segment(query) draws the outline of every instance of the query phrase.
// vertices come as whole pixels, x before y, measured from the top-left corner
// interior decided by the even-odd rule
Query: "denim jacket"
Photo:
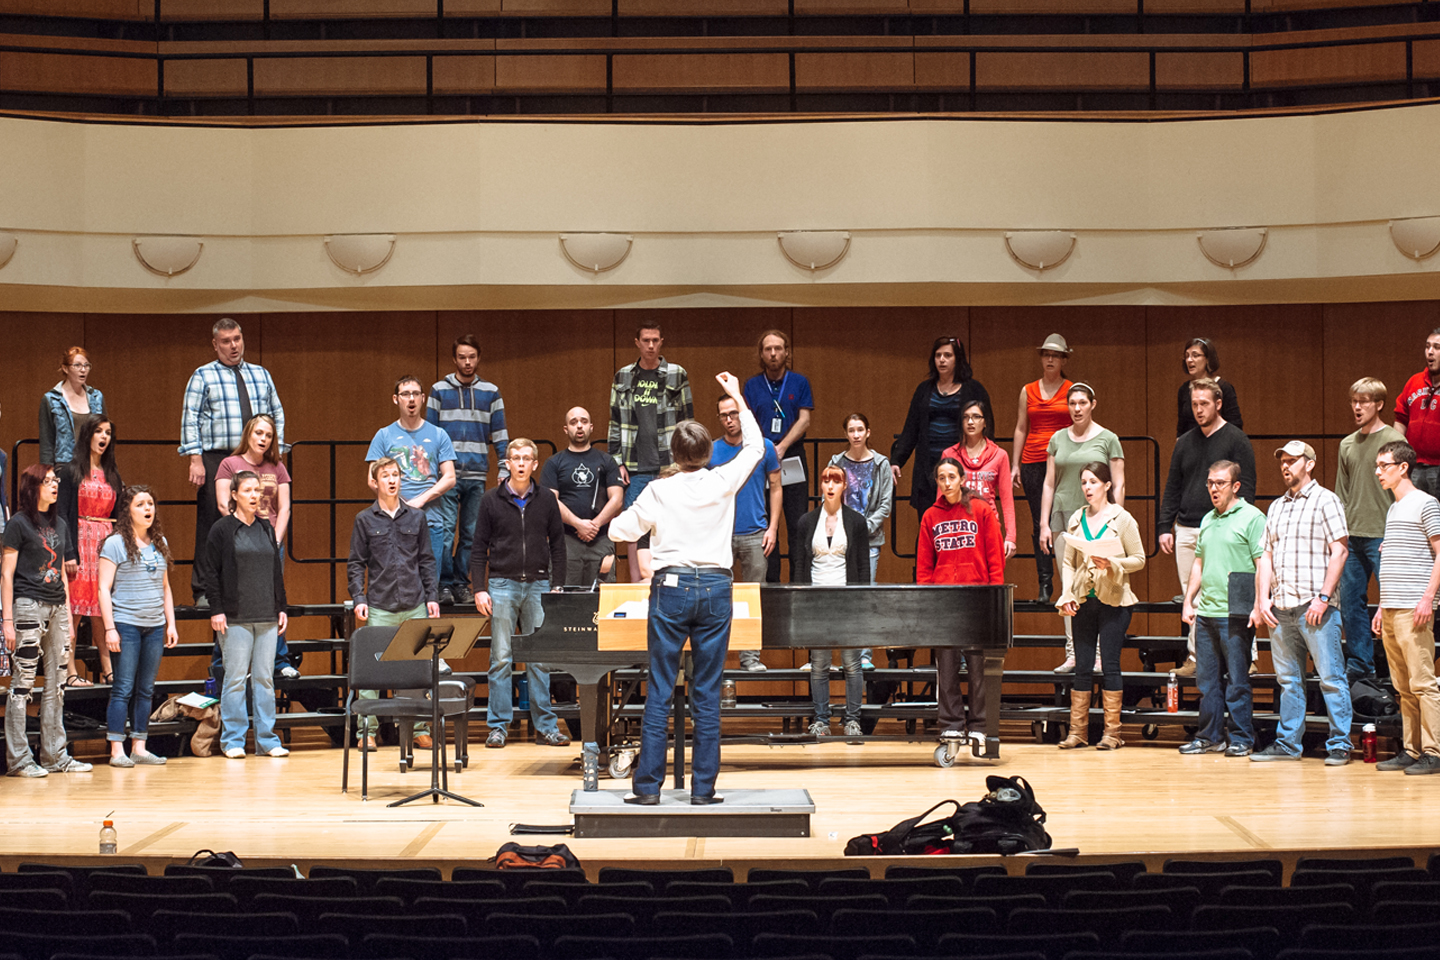
[[[72,415],[61,389],[64,382],[57,384],[43,395],[39,416],[40,462],[53,465],[69,463],[73,456],[75,437]],[[85,389],[92,415],[104,415],[104,400],[102,392],[87,385]]]

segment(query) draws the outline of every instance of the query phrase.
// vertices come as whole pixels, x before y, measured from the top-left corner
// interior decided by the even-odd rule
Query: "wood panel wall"
[[[793,339],[795,368],[810,377],[817,400],[812,438],[839,438],[842,418],[854,409],[867,413],[874,427],[872,446],[885,453],[901,425],[914,387],[924,376],[926,350],[937,335],[957,335],[967,346],[976,375],[992,395],[1001,442],[1009,445],[1022,385],[1037,375],[1035,348],[1051,331],[1063,333],[1075,349],[1066,374],[1093,384],[1098,394],[1097,420],[1125,438],[1130,506],[1152,543],[1156,504],[1139,499],[1162,488],[1174,439],[1182,343],[1194,334],[1213,338],[1220,349],[1222,374],[1237,387],[1248,434],[1313,437],[1350,431],[1347,386],[1362,375],[1379,376],[1395,392],[1422,364],[1421,343],[1440,322],[1440,302],[1249,307],[997,307],[397,312],[348,314],[270,314],[243,316],[248,356],[273,372],[287,411],[287,440],[354,440],[337,451],[336,496],[366,500],[362,444],[395,416],[391,395],[395,378],[412,373],[428,384],[449,371],[453,337],[473,331],[483,343],[481,374],[502,387],[511,435],[563,442],[560,425],[569,406],[586,405],[603,440],[608,419],[608,385],[615,369],[634,360],[635,323],[659,320],[666,336],[664,354],[690,371],[698,420],[713,428],[719,369],[747,377],[758,370],[756,343],[764,329],[783,328]],[[176,440],[184,385],[192,369],[211,360],[210,317],[0,313],[8,375],[0,380],[5,449],[36,436],[39,396],[59,379],[57,364],[65,347],[81,343],[92,353],[94,385],[104,392],[121,441]],[[162,499],[192,501],[184,463],[168,444],[122,447],[119,462],[126,481],[151,483]],[[329,448],[302,442],[293,455],[296,499],[329,499],[331,487]],[[329,505],[297,506],[293,551],[304,560],[330,556]],[[295,602],[327,602],[333,586],[325,564],[296,563],[287,570]],[[1141,599],[1166,599],[1180,591],[1172,559],[1157,555],[1135,581]],[[193,511],[187,504],[161,509],[178,556],[191,555]],[[1271,440],[1256,440],[1261,495],[1281,493]],[[1020,600],[1035,597],[1034,564],[1017,558],[1007,568]],[[883,553],[880,579],[908,582],[913,565],[890,548]],[[898,506],[900,552],[913,553],[916,517],[904,500]],[[345,554],[356,504],[337,508],[336,553]],[[1333,483],[1337,439],[1317,443],[1322,482]],[[1136,618],[1133,634],[1176,632],[1175,617]],[[1055,632],[1053,617],[1024,614],[1016,625],[1020,632]],[[1028,551],[1029,512],[1022,499],[1016,501],[1022,551]],[[172,576],[178,599],[189,598],[188,567]],[[37,447],[22,443],[13,471],[35,461]],[[321,635],[326,624],[296,625],[298,637]],[[334,577],[335,597],[345,598],[343,566]],[[1016,651],[1018,660],[1050,656]]]

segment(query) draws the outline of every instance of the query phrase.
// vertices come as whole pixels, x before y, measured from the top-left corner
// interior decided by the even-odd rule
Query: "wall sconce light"
[[[10,260],[13,256],[18,246],[18,237],[12,233],[0,232],[0,268],[3,268]]]
[[[1268,228],[1228,228],[1197,233],[1197,239],[1202,252],[1207,259],[1219,266],[1234,269],[1252,263],[1264,249],[1267,239]]]
[[[344,271],[360,275],[377,270],[388,262],[392,255],[396,240],[395,234],[348,234],[325,236],[324,241],[325,249],[331,260]]]
[[[1008,251],[1013,258],[1025,266],[1042,271],[1056,266],[1068,259],[1076,243],[1076,234],[1065,231],[1024,231],[1005,233],[1005,243]]]
[[[139,262],[148,270],[160,276],[171,277],[188,271],[198,260],[203,249],[203,242],[197,238],[187,237],[137,237],[132,240],[132,247]]]
[[[1396,246],[1404,255],[1418,261],[1433,255],[1440,247],[1440,217],[1428,217],[1389,221],[1389,228],[1392,239]]]
[[[777,233],[777,238],[783,253],[791,262],[812,272],[833,266],[847,254],[852,234],[844,231],[794,231]]]
[[[613,233],[576,233],[559,235],[563,253],[575,266],[596,274],[612,269],[620,264],[627,256],[633,243],[633,236]]]

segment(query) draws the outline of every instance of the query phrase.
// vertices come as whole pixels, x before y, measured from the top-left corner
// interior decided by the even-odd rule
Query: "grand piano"
[[[1000,690],[1004,659],[1013,637],[1013,585],[914,585],[880,584],[833,587],[776,584],[761,586],[762,649],[787,650],[810,648],[956,647],[983,653],[988,710],[983,746],[975,744],[975,754],[992,760],[999,757]],[[588,591],[544,594],[545,623],[531,635],[513,639],[513,657],[516,662],[539,662],[571,675],[577,683],[583,741],[598,743],[604,756],[609,754],[609,674],[616,669],[647,664],[646,650],[600,650],[598,642],[599,593]]]

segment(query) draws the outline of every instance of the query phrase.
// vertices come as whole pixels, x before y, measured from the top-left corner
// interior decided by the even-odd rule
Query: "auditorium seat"
[[[1349,884],[1332,884],[1310,887],[1301,886],[1279,887],[1228,886],[1221,890],[1220,905],[1249,906],[1288,906],[1309,905],[1321,903],[1349,903],[1359,910],[1360,904],[1356,888]]]
[[[666,896],[725,896],[731,899],[733,910],[747,910],[750,899],[759,895],[782,896],[808,896],[813,890],[803,879],[759,881],[750,881],[743,883],[712,883],[681,881],[673,881],[666,886]]]
[[[94,873],[128,873],[134,875],[145,875],[147,870],[140,864],[116,864],[106,868],[50,865],[40,863],[24,862],[18,866],[17,873],[27,875],[63,873],[72,878],[71,895],[72,902],[79,902],[87,896],[89,891],[89,876]]]
[[[737,955],[733,937],[720,933],[682,936],[612,937],[608,936],[568,935],[558,938],[549,951],[549,960],[590,960],[600,956],[612,960],[651,960],[656,957],[671,960],[729,960]]]
[[[827,929],[832,915],[840,909],[889,910],[889,902],[886,897],[876,894],[852,897],[830,897],[814,895],[801,897],[765,895],[751,897],[747,907],[751,911],[783,911],[799,909],[814,912]]]
[[[1400,924],[1337,925],[1320,922],[1304,927],[1296,941],[1298,946],[1313,949],[1368,950],[1375,953],[1393,948],[1405,948],[1440,943],[1440,920]]]
[[[961,877],[932,877],[872,879],[833,878],[822,880],[817,889],[817,895],[849,897],[878,894],[886,897],[892,907],[901,907],[911,895],[962,896],[968,891]]]
[[[1201,860],[1167,859],[1162,866],[1162,873],[1190,874],[1217,873],[1225,874],[1263,870],[1272,874],[1276,886],[1281,885],[1283,878],[1283,865],[1280,860],[1260,858],[1240,860]]]
[[[76,880],[70,873],[65,871],[56,870],[42,872],[30,871],[10,874],[0,873],[0,902],[7,902],[10,891],[48,890],[61,893],[69,904],[75,902]]]
[[[1037,910],[1028,909],[1012,911],[1005,930],[1011,935],[1094,933],[1100,940],[1101,946],[1108,948],[1118,943],[1122,934],[1132,930],[1150,930],[1173,929],[1178,923],[1176,916],[1167,906],[1152,905],[1125,908],[1090,910],[1043,909]]]
[[[1304,926],[1315,924],[1349,925],[1358,914],[1349,903],[1330,903],[1293,906],[1263,906],[1203,905],[1196,908],[1191,918],[1192,930],[1234,929],[1248,927],[1275,927],[1284,940],[1295,942]]]
[[[1142,861],[1127,861],[1094,865],[1057,863],[1042,861],[1037,861],[1026,864],[1025,876],[1040,875],[1054,875],[1096,872],[1108,872],[1115,876],[1122,887],[1128,886],[1135,875],[1146,872],[1146,864]]]
[[[731,899],[719,896],[695,897],[614,897],[601,894],[588,894],[578,899],[572,909],[572,913],[589,915],[606,914],[625,914],[631,916],[639,927],[646,927],[658,912],[701,914],[730,914],[733,910]]]
[[[328,934],[360,940],[367,934],[393,932],[399,930],[417,931],[423,930],[432,935],[443,937],[462,937],[468,934],[469,928],[465,917],[456,913],[408,913],[393,916],[343,913],[338,911],[333,913],[323,913],[307,927],[317,934]]]
[[[433,937],[408,931],[365,935],[359,942],[358,948],[354,953],[356,960],[390,960],[394,958],[407,958],[411,960],[433,960],[440,957],[455,960],[539,960],[540,944],[537,938],[528,936]]]
[[[1049,960],[1062,960],[1069,953],[1082,950],[1098,950],[1100,945],[1098,936],[1092,933],[1061,933],[1029,935],[983,935],[949,934],[941,938],[936,952],[936,956],[961,956],[970,960],[977,954],[1041,953]]]
[[[866,868],[839,868],[828,870],[774,869],[764,868],[752,868],[747,875],[746,883],[750,884],[789,880],[803,881],[812,890],[817,889],[821,881],[828,879],[867,879],[871,876]]]
[[[542,945],[542,951],[562,936],[593,936],[597,930],[603,930],[612,938],[630,937],[634,933],[635,921],[627,914],[572,915],[568,913],[546,914],[495,913],[488,916],[485,923],[485,932],[490,935],[526,935],[536,937]]]
[[[1375,924],[1408,924],[1431,914],[1440,905],[1440,901],[1430,900],[1377,900],[1371,904],[1367,922]]]
[[[915,938],[905,935],[852,937],[812,936],[789,934],[760,934],[751,941],[751,956],[758,958],[776,958],[789,957],[810,953],[822,953],[836,960],[857,960],[861,957],[874,954],[899,955],[915,958],[917,951]]]
[[[375,894],[375,885],[383,879],[396,880],[419,880],[442,881],[442,875],[438,867],[423,867],[398,869],[370,868],[358,868],[316,864],[308,870],[307,877],[311,880],[347,877],[355,880],[360,896],[370,896]]]
[[[1268,886],[1279,887],[1279,883],[1268,869],[1233,873],[1193,874],[1159,874],[1149,873],[1137,875],[1132,882],[1132,889],[1143,890],[1193,888],[1199,891],[1199,903],[1217,903],[1222,890],[1229,886]]]
[[[594,884],[555,883],[544,880],[530,880],[521,891],[521,896],[528,898],[546,897],[550,898],[559,897],[572,907],[584,896],[595,895],[636,898],[653,897],[658,892],[654,884],[647,881],[605,884],[603,888]],[[735,888],[735,884],[712,884],[727,889]],[[666,896],[676,896],[667,892]]]
[[[424,913],[450,913],[464,916],[470,924],[483,923],[490,915],[498,913],[552,915],[570,914],[569,904],[559,897],[536,897],[500,898],[477,900],[441,899],[422,896],[413,903],[409,912]]]
[[[1248,950],[1256,960],[1272,960],[1282,947],[1281,933],[1273,927],[1206,931],[1171,930],[1163,931],[1132,931],[1121,936],[1120,949],[1125,956],[1141,953],[1154,955],[1161,954],[1172,957],[1190,954],[1239,949]]]
[[[974,881],[978,876],[1003,875],[1008,873],[1005,867],[998,865],[978,867],[930,867],[899,865],[893,865],[886,868],[884,875],[886,879],[904,879],[916,877],[947,876],[957,876],[969,887],[973,887]]]
[[[54,889],[22,889],[0,891],[0,902],[6,906],[15,909],[46,911],[62,911],[69,908],[70,903],[65,893]]]
[[[142,926],[137,920],[137,926],[150,933],[161,944],[173,942],[179,935],[190,933],[240,937],[250,936],[262,931],[277,937],[291,937],[299,934],[301,928],[295,912],[251,913],[199,913],[177,910],[158,910]]]
[[[1409,869],[1415,868],[1414,858],[1406,856],[1394,856],[1371,858],[1342,858],[1302,857],[1297,860],[1294,872],[1321,871],[1339,871],[1351,873]]]
[[[1382,957],[1386,960],[1440,960],[1440,945],[1429,944],[1402,948],[1389,948],[1382,954],[1377,954],[1374,949],[1344,950],[1300,947],[1287,949],[1280,952],[1276,960],[1378,960]]]
[[[506,886],[498,881],[448,881],[433,879],[386,878],[376,881],[373,892],[375,896],[397,897],[407,904],[413,904],[420,896],[435,899],[461,899],[480,900],[504,898],[507,894]]]
[[[102,891],[154,895],[171,894],[190,895],[202,894],[215,891],[214,880],[209,877],[152,876],[128,872],[114,872],[102,871],[91,874],[88,878],[88,886],[91,894]]]
[[[259,954],[303,960],[347,960],[350,951],[347,937],[336,935],[310,934],[281,938],[262,936],[235,937],[201,933],[183,933],[175,938],[172,952],[189,954],[208,953],[222,960],[246,960]]]
[[[600,885],[623,882],[648,881],[658,890],[662,890],[669,881],[684,880],[696,882],[734,882],[734,874],[730,868],[706,868],[690,870],[678,869],[645,869],[614,867],[607,866],[600,869],[599,880]]]
[[[1120,889],[1114,874],[1096,871],[1069,874],[1026,876],[981,876],[976,879],[974,891],[977,896],[1008,896],[1038,894],[1045,897],[1048,905],[1058,908],[1065,894],[1073,890],[1109,890]]]
[[[1020,896],[968,897],[936,897],[924,895],[913,895],[905,904],[904,911],[923,911],[953,909],[987,908],[995,911],[998,919],[1003,923],[1014,909],[1029,908],[1045,908],[1048,904],[1046,898],[1038,893]]]
[[[1188,917],[1192,909],[1200,902],[1199,891],[1193,887],[1179,887],[1171,889],[1101,891],[1079,890],[1071,891],[1065,895],[1061,905],[1063,909],[1074,910],[1127,909],[1142,906],[1160,905],[1169,907],[1177,917]]]
[[[279,911],[294,913],[299,920],[303,929],[311,928],[322,914],[341,912],[380,916],[396,916],[406,913],[406,904],[397,897],[364,897],[345,900],[331,897],[308,897],[288,896],[282,893],[261,893],[251,901],[250,908],[255,912]],[[450,911],[432,909],[424,912],[441,913]]]
[[[833,936],[889,935],[898,934],[913,936],[924,953],[933,952],[942,936],[948,933],[997,934],[1003,932],[1003,925],[992,908],[972,908],[959,910],[911,911],[904,912],[844,909],[836,911],[831,918],[829,933]]]
[[[643,928],[657,936],[678,937],[690,934],[725,933],[747,950],[754,937],[766,933],[820,934],[825,930],[813,911],[791,910],[793,911],[692,913],[657,911]],[[877,930],[868,932],[887,932]]]
[[[232,878],[226,886],[226,892],[232,893],[243,902],[247,902],[263,892],[297,897],[350,900],[359,896],[358,883],[351,877],[333,877],[318,879],[244,876],[240,875]]]
[[[26,960],[47,960],[57,953],[73,953],[119,957],[146,957],[155,955],[157,951],[155,939],[149,935],[128,933],[85,935],[23,932],[6,930],[4,937],[5,951],[17,953]],[[197,949],[175,952],[215,954],[213,950]]]
[[[1426,868],[1431,877],[1440,880],[1440,853],[1432,853],[1427,860]]]
[[[527,883],[537,879],[543,879],[547,882],[570,882],[587,885],[590,881],[583,870],[541,869],[530,870],[524,869],[501,870],[458,867],[452,871],[452,881],[465,881],[488,880],[502,882],[510,896],[520,892]]]
[[[0,931],[45,934],[60,934],[70,936],[93,936],[102,935],[109,931],[118,934],[127,934],[133,931],[131,915],[119,910],[77,910],[49,911],[16,909],[0,906]]]
[[[1254,960],[1253,954],[1248,950],[1238,947],[1234,947],[1207,951],[1179,953],[1158,952],[1142,953],[1126,953],[1122,955],[1106,952],[1077,951],[1066,955],[1065,960]]]
[[[224,893],[158,894],[103,891],[93,891],[85,905],[92,910],[121,910],[129,914],[137,925],[150,918],[158,911],[163,910],[221,914],[233,914],[239,911],[238,901],[233,895]]]
[[[228,884],[236,879],[257,877],[279,879],[295,879],[295,870],[290,867],[275,867],[235,869],[219,867],[204,867],[185,864],[171,864],[164,867],[163,876],[194,876],[212,878],[216,892],[228,892]]]

